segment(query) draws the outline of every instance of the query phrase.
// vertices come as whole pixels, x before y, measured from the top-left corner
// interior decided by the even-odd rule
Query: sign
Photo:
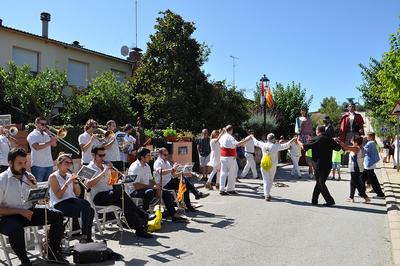
[[[400,116],[400,102],[398,102],[393,109],[391,113],[391,115],[396,115]]]
[[[388,128],[384,127],[382,127],[381,130],[382,133],[387,133],[388,132]]]
[[[7,115],[0,115],[0,125],[10,125],[11,123],[11,115],[9,114],[5,114]]]

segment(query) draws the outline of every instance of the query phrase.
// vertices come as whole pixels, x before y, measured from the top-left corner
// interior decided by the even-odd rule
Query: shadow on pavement
[[[161,263],[165,263],[173,261],[182,259],[184,257],[192,255],[194,253],[191,253],[175,248],[165,251],[156,253],[148,256],[148,257]]]

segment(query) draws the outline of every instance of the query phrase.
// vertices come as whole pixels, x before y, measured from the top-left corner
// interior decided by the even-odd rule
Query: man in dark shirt
[[[335,131],[331,123],[331,120],[329,116],[324,116],[323,120],[325,128],[325,135],[331,138],[333,138],[335,133]]]
[[[208,136],[208,130],[203,128],[202,133],[202,137],[198,140],[197,141],[197,150],[199,155],[199,159],[200,171],[203,177],[203,178],[207,178],[207,175],[210,171],[208,164],[210,157],[211,149],[210,144],[210,140]]]
[[[318,126],[316,132],[316,137],[312,138],[309,142],[305,144],[301,143],[302,148],[306,151],[309,149],[312,149],[312,155],[313,159],[316,163],[316,167],[315,172],[316,183],[314,189],[312,199],[312,204],[317,206],[318,202],[320,192],[324,198],[326,202],[325,206],[331,206],[335,204],[334,200],[330,194],[327,187],[325,183],[328,177],[332,167],[332,151],[335,150],[339,151],[341,149],[340,145],[331,138],[325,135],[325,126]]]

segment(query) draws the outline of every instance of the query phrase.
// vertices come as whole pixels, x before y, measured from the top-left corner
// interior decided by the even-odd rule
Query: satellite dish
[[[125,45],[121,47],[121,55],[123,56],[127,56],[129,53],[129,47]]]

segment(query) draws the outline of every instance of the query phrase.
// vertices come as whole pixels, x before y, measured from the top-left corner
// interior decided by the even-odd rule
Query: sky
[[[40,13],[44,11],[52,15],[49,27],[49,38],[70,43],[77,40],[86,48],[123,58],[119,49],[124,45],[141,47],[145,51],[150,34],[155,32],[154,28],[159,12],[168,9],[180,15],[187,21],[194,22],[197,29],[193,36],[198,42],[207,44],[211,49],[210,60],[202,67],[212,80],[226,80],[229,85],[233,83],[233,61],[230,56],[237,57],[235,71],[235,83],[238,88],[244,90],[246,97],[252,99],[256,85],[264,73],[271,81],[271,89],[278,82],[286,85],[293,81],[302,85],[313,99],[310,110],[317,111],[323,98],[333,96],[341,103],[351,96],[362,103],[357,87],[362,83],[361,72],[358,64],[368,64],[370,56],[380,60],[384,52],[389,50],[389,35],[396,32],[399,25],[400,0],[333,0],[329,1],[315,0],[198,0],[137,0],[137,45],[135,25],[135,0],[96,1],[92,0],[0,0],[0,17],[4,25],[40,35],[41,31]]]

